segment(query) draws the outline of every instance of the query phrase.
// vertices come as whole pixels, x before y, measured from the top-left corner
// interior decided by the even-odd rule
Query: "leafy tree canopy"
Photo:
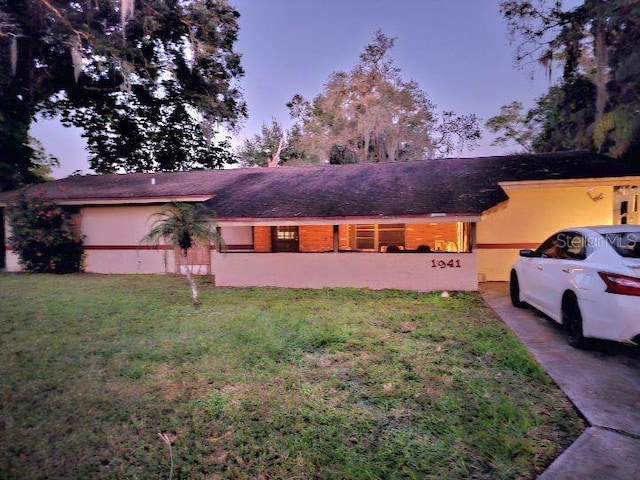
[[[29,127],[37,113],[61,114],[66,122],[84,128],[90,151],[92,167],[101,172],[123,169],[127,171],[171,170],[219,166],[230,158],[226,144],[210,140],[218,127],[232,127],[246,115],[246,107],[236,83],[243,74],[239,56],[233,49],[237,36],[239,14],[224,0],[0,0],[0,188],[6,189],[35,180],[30,172],[33,157],[28,138]],[[152,149],[153,142],[167,138]]]
[[[398,161],[448,155],[466,147],[472,148],[480,137],[476,115],[460,115],[453,112],[436,113],[436,108],[416,82],[404,80],[388,54],[396,41],[378,30],[372,41],[361,54],[359,63],[349,72],[338,72],[331,74],[322,92],[310,101],[297,94],[288,105],[292,118],[296,119],[299,136],[295,143],[296,149],[320,163],[341,163]]]
[[[499,114],[489,119],[486,123],[486,127],[492,132],[498,134],[491,145],[494,146],[507,146],[511,142],[515,142],[521,149],[527,153],[532,153],[532,142],[536,134],[532,125],[530,124],[528,116],[523,111],[523,106],[521,102],[515,101],[510,104],[502,106]]]
[[[637,158],[640,148],[640,52],[640,0],[585,0],[575,8],[564,8],[561,1],[502,0],[500,6],[516,46],[516,63],[520,66],[537,62],[543,64],[549,73],[556,64],[562,67],[562,77],[525,117],[529,127],[540,132],[532,143],[534,150],[541,151],[586,148],[616,157]],[[489,129],[501,115],[490,119]]]
[[[258,166],[265,167],[269,166],[294,165],[313,163],[313,158],[307,155],[303,152],[297,149],[300,135],[299,125],[295,124],[288,130],[284,128],[274,117],[269,125],[263,123],[260,134],[256,134],[251,138],[245,139],[242,145],[238,148],[237,153],[240,162],[246,166]]]

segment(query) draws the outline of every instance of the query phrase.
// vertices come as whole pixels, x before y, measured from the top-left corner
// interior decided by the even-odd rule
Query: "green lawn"
[[[173,478],[297,478],[363,478],[535,478],[585,427],[570,403],[475,293],[453,294],[450,298],[411,292],[346,289],[305,290],[216,288],[201,278],[201,309],[190,307],[189,291],[183,278],[170,276],[25,275],[0,274],[0,479],[168,478],[173,468]]]

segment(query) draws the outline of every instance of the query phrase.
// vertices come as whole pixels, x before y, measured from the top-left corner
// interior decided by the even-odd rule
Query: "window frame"
[[[299,252],[300,244],[299,226],[271,226],[271,251],[275,253],[292,252]]]
[[[402,223],[386,224],[380,224],[369,223],[365,224],[349,224],[349,241],[351,248],[359,251],[376,252],[380,252],[383,248],[391,245],[395,245],[404,250],[406,243],[406,224]],[[390,239],[380,239],[390,233],[400,233],[402,238],[401,241],[394,241]],[[364,245],[358,241],[371,240],[372,246]],[[362,235],[362,233],[367,233],[372,235]]]

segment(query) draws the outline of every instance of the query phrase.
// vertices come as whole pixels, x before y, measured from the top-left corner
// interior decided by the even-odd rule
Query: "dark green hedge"
[[[19,262],[25,271],[34,272],[63,274],[77,272],[82,270],[84,251],[82,239],[75,239],[70,229],[69,214],[59,206],[36,197],[28,198],[21,194],[15,204],[8,211],[12,233],[8,240],[12,248],[19,257]]]

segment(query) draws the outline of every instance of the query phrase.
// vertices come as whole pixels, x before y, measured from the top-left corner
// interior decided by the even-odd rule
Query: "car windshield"
[[[627,258],[640,258],[640,232],[621,232],[619,233],[609,233],[603,234],[607,241],[615,250],[620,256]]]

